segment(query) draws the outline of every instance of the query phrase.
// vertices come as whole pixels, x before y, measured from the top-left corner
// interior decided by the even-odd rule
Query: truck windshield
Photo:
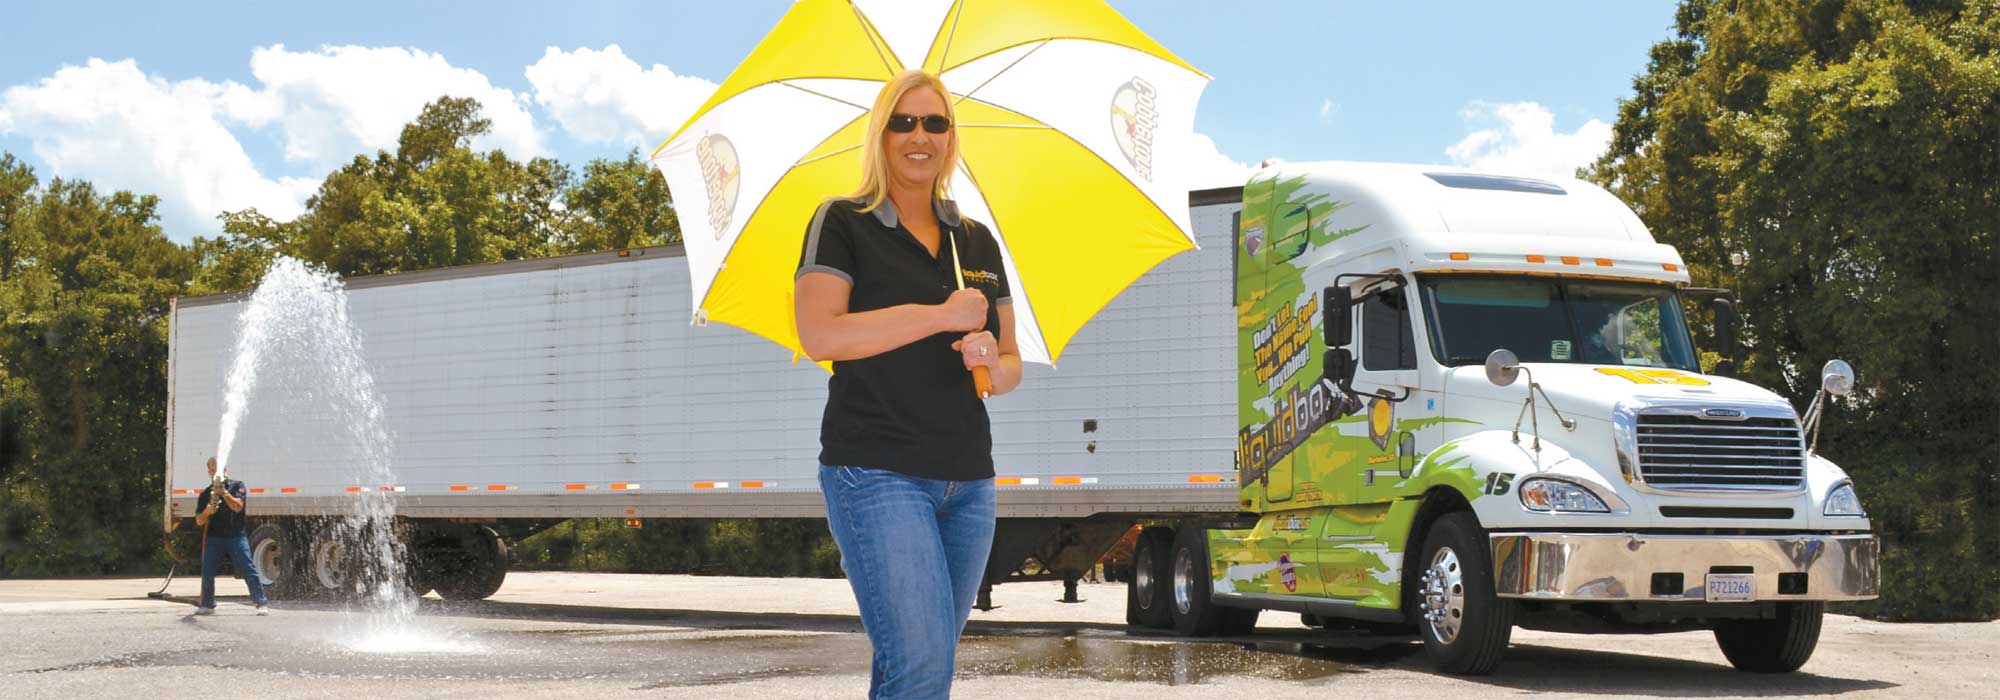
[[[1511,350],[1523,361],[1654,367],[1699,371],[1675,291],[1671,287],[1656,284],[1525,277],[1438,275],[1419,278],[1433,347],[1439,361],[1451,366],[1483,363],[1488,353],[1500,348]]]

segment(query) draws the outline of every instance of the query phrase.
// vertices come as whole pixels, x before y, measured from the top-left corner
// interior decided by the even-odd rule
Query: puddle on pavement
[[[1026,676],[1042,678],[1089,679],[1111,682],[1143,682],[1174,686],[1197,684],[1220,677],[1249,677],[1289,681],[1320,680],[1344,673],[1358,673],[1360,669],[1341,663],[1304,655],[1314,652],[1297,644],[1270,645],[1281,649],[1261,649],[1256,645],[1217,643],[1120,641],[1072,637],[1007,637],[968,637],[961,645],[959,664],[961,677]]]
[[[179,651],[120,656],[40,670],[44,672],[82,671],[96,668],[205,666],[243,671],[325,677],[533,680],[595,679],[634,683],[638,689],[720,685],[763,679],[868,674],[870,647],[862,634],[818,631],[642,625],[600,626],[490,618],[426,618],[421,633],[377,637],[374,644],[357,645],[342,614],[300,610],[277,617],[195,622],[218,635]],[[1193,642],[1135,637],[1111,630],[1046,630],[971,634],[962,643],[959,658],[960,677],[1026,677],[1187,686],[1229,677],[1311,682],[1362,671],[1356,665],[1390,660],[1409,652],[1322,648],[1298,637],[1261,643]]]

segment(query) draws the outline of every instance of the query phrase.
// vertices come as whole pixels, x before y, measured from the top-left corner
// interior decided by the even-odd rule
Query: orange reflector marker
[[[298,489],[295,487],[284,487],[280,489],[280,493],[297,493]]]
[[[609,487],[613,490],[635,490],[641,488],[639,484],[631,483],[614,483]]]
[[[625,515],[630,516],[635,515],[637,510],[628,508],[625,511]]]
[[[996,477],[995,484],[1001,486],[1009,486],[1020,485],[1023,481],[1017,477]]]
[[[347,493],[357,493],[365,491],[365,487],[353,486],[344,488]]]
[[[1561,259],[1562,263],[1566,265],[1579,265],[1581,261],[1580,257],[1570,256],[1563,256]]]
[[[266,489],[262,488],[251,488],[250,491],[251,494],[262,494],[266,492]]]
[[[463,492],[470,491],[471,487],[467,485],[461,485],[455,484],[449,486],[449,490],[453,492]]]
[[[1058,476],[1051,480],[1053,485],[1077,485],[1082,483],[1081,477],[1072,476]]]
[[[511,485],[493,484],[488,484],[485,490],[497,492],[512,490]]]
[[[725,489],[729,488],[729,482],[694,482],[693,488],[698,489]]]
[[[761,481],[745,481],[738,484],[743,488],[763,488],[766,484]]]
[[[565,490],[576,491],[587,490],[589,485],[582,483],[571,483],[564,486]]]
[[[1662,266],[1665,271],[1671,272],[1675,272],[1679,270],[1679,266],[1675,264],[1671,263],[1663,263]]]
[[[1221,483],[1221,476],[1214,474],[1195,474],[1188,477],[1189,483]]]
[[[1596,266],[1607,267],[1611,267],[1615,265],[1613,259],[1599,258],[1595,260]]]
[[[1530,263],[1546,263],[1546,257],[1542,255],[1531,255],[1526,255],[1526,261]]]
[[[188,495],[191,490],[187,489],[173,489],[171,494],[178,495]]]
[[[1468,261],[1470,256],[1466,253],[1449,253],[1449,259],[1455,261]]]

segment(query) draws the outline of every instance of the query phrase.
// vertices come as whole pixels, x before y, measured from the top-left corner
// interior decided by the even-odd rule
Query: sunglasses
[[[951,129],[951,121],[948,117],[941,115],[932,115],[921,117],[904,114],[893,114],[887,121],[886,127],[888,131],[898,133],[910,133],[915,131],[920,120],[925,131],[932,134],[943,134]]]

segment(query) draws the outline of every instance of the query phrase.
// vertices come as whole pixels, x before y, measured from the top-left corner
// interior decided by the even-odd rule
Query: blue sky
[[[481,97],[496,128],[486,143],[517,155],[551,155],[572,164],[654,147],[751,48],[790,5],[780,0],[531,3],[349,0],[337,3],[107,2],[29,2],[0,31],[0,147],[33,164],[43,177],[62,176],[163,195],[166,230],[178,241],[216,232],[215,212],[252,205],[281,217],[295,211],[327,172],[355,154],[392,146],[396,130],[428,99],[444,92]],[[1675,4],[1669,0],[1559,1],[1525,3],[1111,0],[1131,21],[1213,77],[1195,124],[1216,146],[1214,178],[1227,182],[1266,157],[1452,163],[1562,174],[1600,153],[1618,108],[1653,43],[1669,37]]]

